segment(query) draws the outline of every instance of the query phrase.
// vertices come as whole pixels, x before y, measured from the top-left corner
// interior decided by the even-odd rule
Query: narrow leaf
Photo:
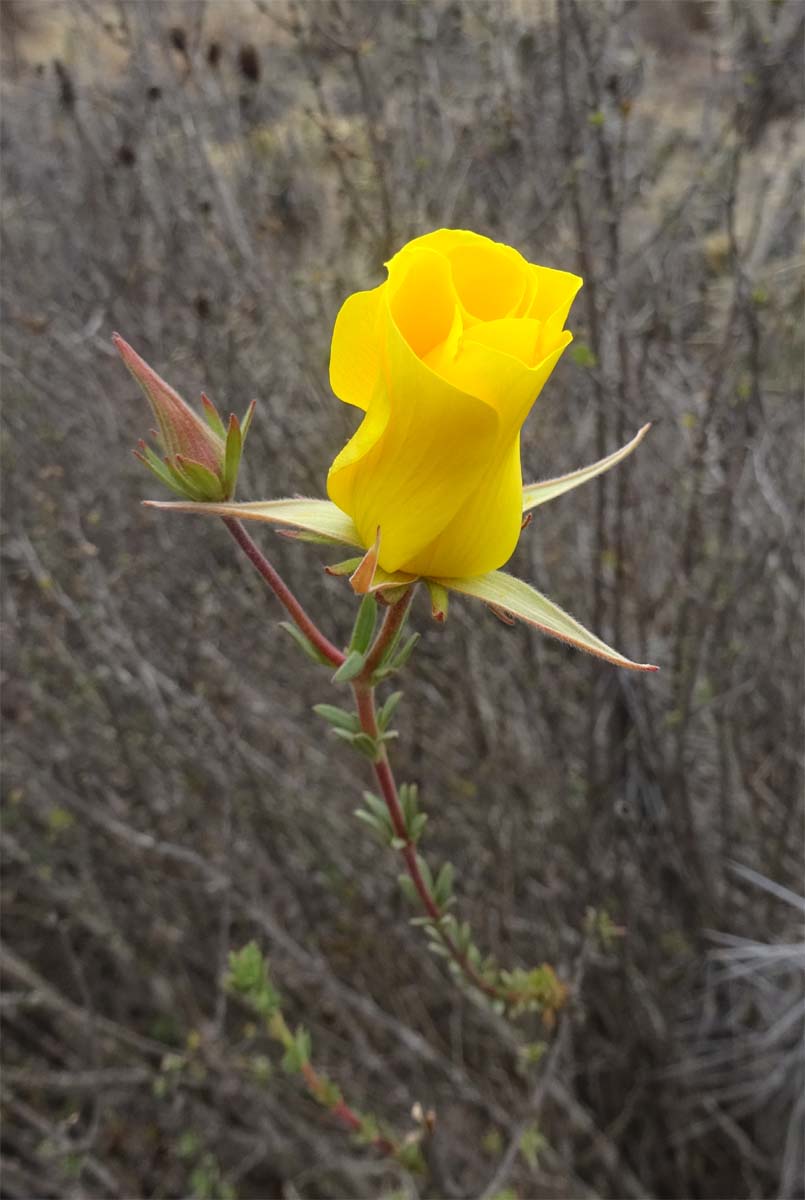
[[[401,669],[409,660],[420,637],[420,634],[415,632],[410,637],[396,656],[391,665],[394,670]]]
[[[390,835],[390,829],[384,821],[376,816],[362,809],[355,809],[354,816],[372,829],[379,837],[383,844],[388,843]]]
[[[364,595],[358,610],[349,645],[349,649],[364,654],[368,648],[374,632],[377,618],[377,601],[373,595]]]
[[[343,683],[348,682],[355,678],[361,671],[365,664],[365,656],[357,650],[353,650],[347,656],[344,661],[333,676],[333,682],[338,683]]]
[[[193,513],[202,512],[206,515],[235,517],[241,519],[262,521],[280,526],[291,527],[311,532],[332,542],[361,547],[360,537],[351,519],[329,501],[309,498],[287,498],[278,500],[237,503],[231,502],[206,503],[202,509],[196,505],[178,502],[146,501],[149,506]]]
[[[363,791],[363,798],[368,810],[372,812],[378,819],[390,824],[390,817],[387,806],[383,800],[375,794],[368,791]]]
[[[547,502],[605,472],[628,456],[641,442],[650,428],[650,424],[645,424],[631,441],[617,451],[589,466],[553,479],[523,486],[523,511],[525,512]]]
[[[355,749],[356,749],[371,761],[376,761],[378,757],[378,746],[374,739],[368,734],[361,732],[352,736],[352,743]]]
[[[398,883],[402,891],[408,900],[414,903],[418,903],[419,898],[414,883],[407,874],[400,874],[398,877]]]
[[[386,700],[378,713],[378,724],[382,732],[385,732],[397,707],[403,696],[402,691],[392,692]]]
[[[455,871],[451,862],[445,862],[439,872],[434,885],[434,898],[439,907],[443,906],[452,894]]]
[[[360,723],[357,714],[349,712],[336,706],[325,704],[319,704],[312,706],[314,711],[334,727],[356,732],[360,731]]]
[[[313,644],[296,626],[289,622],[279,622],[279,627],[288,634],[311,661],[321,665],[330,665],[329,660],[324,657]]]
[[[616,651],[586,629],[576,620],[524,581],[500,571],[494,571],[485,575],[466,579],[446,579],[438,581],[455,591],[481,600],[538,628],[543,632],[622,667],[640,671],[657,671],[657,666],[633,662]]]

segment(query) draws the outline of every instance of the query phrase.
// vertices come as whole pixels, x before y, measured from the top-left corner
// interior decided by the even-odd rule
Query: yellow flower
[[[336,396],[366,413],[360,427],[331,465],[327,483],[330,499],[353,520],[364,546],[371,546],[380,527],[379,563],[383,569],[433,577],[460,578],[483,574],[501,566],[513,554],[524,513],[518,433],[534,402],[572,336],[563,325],[582,280],[573,274],[528,263],[515,249],[465,230],[439,230],[411,241],[387,263],[388,280],[375,289],[350,295],[339,312],[333,337],[329,378]]]

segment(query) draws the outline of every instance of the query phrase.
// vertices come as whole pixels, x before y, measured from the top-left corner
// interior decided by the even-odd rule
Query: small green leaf
[[[379,749],[377,742],[368,734],[362,732],[353,736],[352,743],[355,749],[361,753],[371,761],[376,761],[378,757]]]
[[[401,690],[390,694],[379,711],[377,720],[380,730],[385,732],[397,707],[403,696]]]
[[[363,791],[363,798],[368,810],[372,812],[379,818],[389,822],[389,828],[391,828],[388,807],[382,799],[369,791]]]
[[[293,1040],[286,1050],[282,1060],[282,1068],[288,1073],[294,1073],[300,1071],[303,1065],[310,1061],[311,1041],[310,1035],[304,1027],[298,1027],[293,1036]]]
[[[412,842],[417,842],[421,836],[429,816],[425,813],[417,813],[408,824],[408,828],[409,836]]]
[[[391,670],[395,671],[404,667],[410,658],[417,643],[420,638],[420,633],[413,633],[390,664]]]
[[[413,820],[417,814],[418,808],[418,786],[414,783],[403,783],[400,787],[399,792],[399,796],[407,828],[410,827]]]
[[[433,888],[434,899],[439,907],[443,906],[452,894],[455,872],[453,865],[449,862],[445,862],[439,872]]]
[[[433,877],[429,865],[421,855],[417,854],[416,859],[420,872],[427,888],[432,893],[433,891]]]
[[[313,706],[313,711],[327,721],[332,726],[355,733],[360,730],[360,721],[357,714],[349,712],[339,707],[327,704],[318,704]]]
[[[334,674],[332,678],[334,683],[343,683],[348,682],[357,677],[361,672],[365,665],[365,655],[356,650],[352,650],[347,656],[344,661]]]
[[[296,626],[290,622],[279,622],[279,628],[283,629],[294,641],[308,658],[315,663],[322,665],[331,666],[330,662]]]
[[[377,618],[377,601],[372,594],[364,595],[358,610],[349,645],[350,651],[356,651],[362,656],[369,647],[374,631]]]
[[[410,877],[406,874],[400,874],[398,877],[398,883],[403,893],[409,901],[415,904],[418,903],[419,899],[416,887]]]
[[[354,812],[355,817],[371,828],[379,837],[383,844],[388,844],[390,839],[393,835],[393,831],[387,818],[381,818],[363,809],[356,809]]]
[[[395,836],[391,838],[390,844],[391,848],[397,851],[403,850],[408,844],[406,839]]]
[[[538,1125],[534,1124],[525,1129],[521,1135],[518,1149],[532,1170],[536,1167],[539,1155],[547,1148],[547,1142]]]

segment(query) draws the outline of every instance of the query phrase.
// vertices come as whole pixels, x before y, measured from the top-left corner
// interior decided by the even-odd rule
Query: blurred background
[[[499,1197],[801,1197],[805,1117],[802,752],[803,5],[796,0],[464,0],[204,0],[2,2],[4,604],[3,1194],[9,1197]],[[204,388],[226,413],[259,399],[239,496],[322,495],[327,467],[357,421],[328,391],[328,340],[342,299],[383,279],[382,262],[410,237],[444,225],[474,229],[586,280],[569,322],[577,337],[531,414],[522,445],[526,480],[560,474],[616,449],[650,419],[651,435],[618,472],[539,510],[511,566],[630,657],[661,664],[658,676],[628,675],[455,598],[443,629],[420,599],[413,620],[424,636],[407,675],[394,756],[400,778],[419,781],[430,818],[425,850],[457,864],[459,905],[480,943],[514,966],[550,960],[566,979],[577,970],[588,908],[602,910],[623,935],[588,947],[558,1060],[525,1074],[515,1033],[461,995],[427,949],[396,884],[397,863],[351,815],[369,774],[310,715],[336,693],[276,628],[281,611],[217,524],[145,511],[138,501],[161,491],[129,453],[152,421],[109,341],[116,328],[190,401]],[[227,952],[254,937],[270,957],[289,1021],[308,1024],[317,1060],[359,1106],[405,1131],[415,1101],[438,1112],[426,1179],[411,1177],[359,1147],[278,1068],[272,1045],[222,986]],[[251,530],[332,637],[346,639],[354,607],[345,583],[322,574],[331,553]],[[526,1018],[523,1040],[547,1036]]]

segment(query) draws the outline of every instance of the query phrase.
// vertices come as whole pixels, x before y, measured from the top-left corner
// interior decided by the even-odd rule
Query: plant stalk
[[[333,666],[338,667],[344,662],[345,656],[318,628],[275,569],[246,531],[241,521],[235,518],[223,517],[223,522],[229,532],[289,614],[299,629],[312,644]]]

